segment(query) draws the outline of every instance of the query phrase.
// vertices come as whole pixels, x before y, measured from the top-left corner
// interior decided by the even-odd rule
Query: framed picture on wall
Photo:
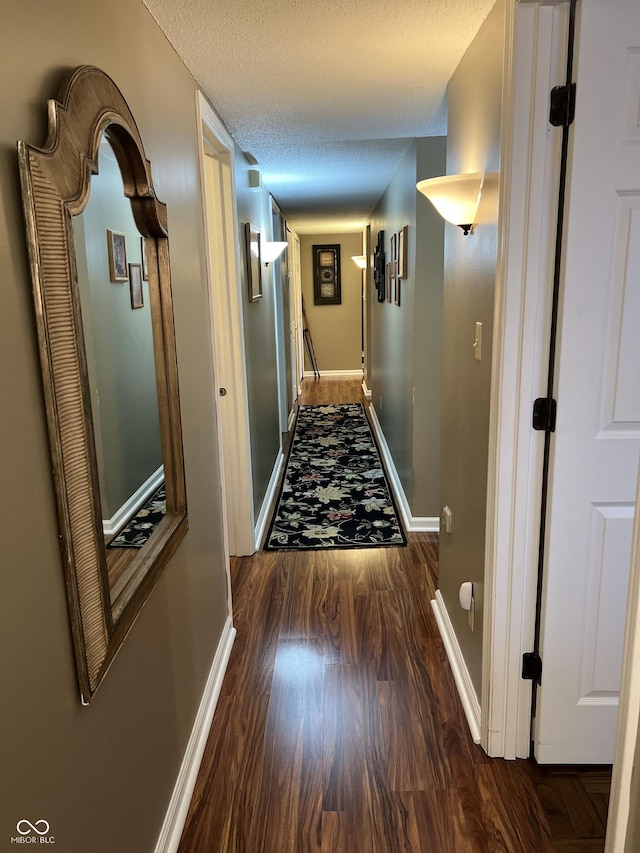
[[[398,234],[398,279],[407,279],[407,257],[408,235],[408,226],[404,226]]]
[[[378,231],[376,248],[374,250],[374,283],[377,294],[377,298],[378,302],[385,302],[385,261],[384,238],[384,231]]]
[[[331,244],[329,245],[312,245],[314,296],[314,305],[334,305],[341,304],[340,254],[340,244]]]
[[[245,227],[247,262],[247,276],[249,301],[252,302],[259,300],[262,296],[261,257],[261,234],[260,229],[250,223],[246,223]]]
[[[142,268],[141,264],[129,264],[129,279],[130,287],[131,309],[138,309],[144,307],[143,287]]]
[[[142,275],[143,281],[148,281],[148,265],[146,249],[146,245],[145,238],[141,236],[140,240],[141,246]]]
[[[125,234],[107,229],[108,253],[110,277],[111,282],[123,282],[128,280],[127,256],[126,251],[126,239]]]

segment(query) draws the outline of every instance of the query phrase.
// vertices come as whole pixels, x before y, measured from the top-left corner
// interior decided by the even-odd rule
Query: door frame
[[[499,246],[494,319],[486,526],[481,742],[488,755],[512,759],[529,757],[531,732],[531,682],[521,679],[522,654],[533,649],[543,443],[543,434],[531,429],[533,400],[545,395],[559,169],[561,129],[548,130],[549,89],[564,82],[569,4],[558,0],[508,1],[507,6],[506,42],[501,139],[501,168]]]
[[[240,249],[234,168],[234,142],[201,92],[196,91],[198,135],[199,172],[205,240],[205,256],[214,367],[212,383],[217,418],[223,514],[227,552],[237,556],[253,554],[255,550],[252,470],[240,271]],[[207,209],[207,191],[205,177],[205,159],[207,146],[212,147],[223,166],[223,177],[219,197],[213,200],[219,213],[219,220],[213,224]],[[223,382],[228,391],[224,406],[220,405],[219,390]],[[216,277],[225,279],[227,288],[215,288]],[[216,243],[216,259],[212,255],[211,237]]]

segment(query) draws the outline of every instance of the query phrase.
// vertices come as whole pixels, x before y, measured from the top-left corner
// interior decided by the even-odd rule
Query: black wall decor
[[[330,305],[341,304],[340,255],[340,245],[335,243],[330,245],[313,245],[314,305]]]
[[[374,250],[374,265],[373,269],[374,275],[374,284],[376,288],[378,296],[378,302],[385,302],[385,272],[384,231],[378,231],[377,244]]]

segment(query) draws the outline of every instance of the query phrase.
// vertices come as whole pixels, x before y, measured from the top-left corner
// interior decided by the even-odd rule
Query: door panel
[[[551,459],[541,646],[543,669],[534,739],[536,759],[545,763],[610,763],[613,759],[640,435],[640,233],[640,5],[636,0],[579,0],[576,63],[577,99],[568,170],[564,265],[560,312],[556,390],[558,414]]]

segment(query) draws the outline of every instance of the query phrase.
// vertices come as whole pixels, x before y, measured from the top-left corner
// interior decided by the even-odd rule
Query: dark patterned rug
[[[109,542],[108,547],[113,548],[141,548],[149,538],[157,525],[162,519],[166,512],[166,501],[165,488],[164,484],[155,492],[135,515],[130,519],[122,530]]]
[[[265,550],[312,549],[394,546],[406,545],[406,540],[383,468],[379,452],[363,404],[355,403],[300,407],[278,502],[265,545]]]

